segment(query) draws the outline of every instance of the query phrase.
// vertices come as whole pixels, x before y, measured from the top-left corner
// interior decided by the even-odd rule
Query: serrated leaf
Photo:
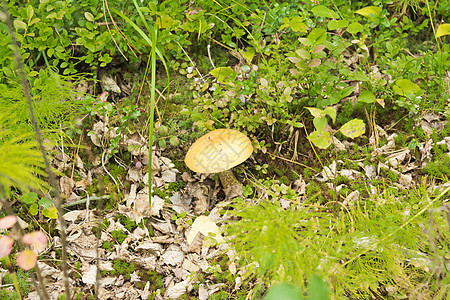
[[[435,36],[438,38],[445,35],[450,35],[450,24],[446,23],[442,24],[440,24],[436,32]]]
[[[25,204],[31,205],[31,204],[36,202],[38,197],[37,198],[37,194],[34,192],[30,192],[25,194],[20,198]]]
[[[314,14],[320,17],[328,18],[339,19],[340,18],[338,14],[334,11],[322,5],[320,5],[313,7],[311,10]]]
[[[52,201],[48,198],[46,197],[44,197],[38,201],[38,204],[42,206],[44,208],[48,208],[52,206],[53,205]]]
[[[394,92],[402,96],[410,96],[419,94],[421,91],[420,87],[416,84],[407,79],[398,79],[393,87]]]
[[[351,138],[355,138],[365,133],[365,124],[362,120],[358,119],[354,119],[346,123],[340,128],[340,132],[346,136]]]
[[[382,10],[382,8],[374,6],[370,6],[363,8],[356,11],[355,13],[359,14],[367,18],[372,19],[373,19],[373,16],[371,15],[379,16]]]
[[[354,22],[350,24],[347,28],[347,32],[352,33],[350,34],[355,34],[361,31],[363,27],[362,26],[361,24],[357,22]]]
[[[19,20],[14,20],[14,27],[17,28],[23,29],[26,30],[27,26],[28,25],[24,22]]]
[[[335,122],[336,118],[336,109],[332,107],[327,107],[324,111],[324,113],[328,115],[332,119],[333,123]]]
[[[234,71],[234,70],[228,67],[220,67],[210,71],[210,74],[214,76],[220,83],[222,83],[226,80],[230,80],[230,81],[234,80],[237,74]]]
[[[52,206],[54,207],[46,208],[42,212],[44,216],[51,219],[57,219],[58,217],[57,211],[56,207]]]
[[[369,103],[374,103],[376,101],[376,97],[373,93],[373,92],[367,90],[363,90],[360,94],[358,98],[358,102]]]
[[[316,131],[308,135],[308,139],[316,146],[322,149],[324,149],[328,148],[331,144],[331,137],[330,132],[326,131]]]

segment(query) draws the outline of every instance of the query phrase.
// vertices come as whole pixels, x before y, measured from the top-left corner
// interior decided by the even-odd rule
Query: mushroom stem
[[[242,197],[243,195],[243,188],[234,175],[231,169],[227,170],[219,173],[219,177],[224,191],[225,192],[226,200],[231,200],[236,197]]]

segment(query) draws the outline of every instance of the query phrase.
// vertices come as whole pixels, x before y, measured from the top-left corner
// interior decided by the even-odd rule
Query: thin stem
[[[39,129],[34,112],[31,95],[25,73],[25,67],[22,61],[21,55],[16,37],[8,8],[5,2],[3,0],[3,17],[9,29],[11,37],[11,43],[14,49],[14,54],[18,69],[19,77],[22,87],[23,92],[27,102],[31,121],[39,147],[41,153],[45,164],[45,170],[49,177],[50,183],[56,195],[56,200],[53,201],[58,213],[58,218],[61,228],[60,236],[62,245],[62,263],[63,277],[65,289],[65,298],[70,300],[69,284],[67,270],[67,256],[66,225],[62,213],[62,199],[55,175],[52,171],[47,157],[45,148],[44,148],[42,136]],[[38,274],[39,280],[40,278],[40,274]]]

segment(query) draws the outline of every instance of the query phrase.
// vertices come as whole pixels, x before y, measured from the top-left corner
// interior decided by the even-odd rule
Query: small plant
[[[29,270],[35,267],[37,263],[38,256],[35,252],[40,252],[45,249],[47,242],[47,237],[42,231],[37,231],[25,234],[21,239],[21,242],[26,245],[31,246],[34,250],[27,248],[19,253],[16,259],[17,266],[24,270]],[[14,270],[9,256],[12,250],[14,240],[12,236],[2,235],[0,238],[0,259],[4,259],[7,269]],[[17,221],[17,217],[13,215],[9,215],[0,219],[0,229],[8,229],[14,226]],[[21,290],[18,278],[14,271],[10,273],[16,292],[21,300],[21,294]]]

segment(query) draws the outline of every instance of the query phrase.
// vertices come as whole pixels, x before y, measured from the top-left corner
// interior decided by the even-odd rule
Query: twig
[[[45,166],[45,171],[49,177],[50,184],[54,190],[56,195],[56,199],[54,204],[58,213],[58,219],[61,228],[60,235],[62,246],[62,261],[63,279],[65,291],[65,299],[71,299],[70,294],[67,267],[67,253],[66,226],[64,218],[63,218],[61,205],[63,200],[61,196],[60,190],[56,180],[56,176],[51,169],[43,143],[43,141],[37,122],[34,112],[31,95],[28,87],[28,83],[25,74],[25,67],[22,60],[10,15],[8,8],[3,0],[3,17],[9,29],[11,37],[11,43],[14,49],[14,54],[16,62],[20,80],[25,98],[27,102],[31,121],[39,148],[43,158]],[[38,279],[41,280],[40,275],[37,271]],[[45,289],[44,296],[48,296],[47,292]]]
[[[88,198],[89,198],[89,201],[94,201],[98,200],[109,199],[110,197],[110,195],[103,195],[103,196],[96,197],[98,196],[93,196],[89,197],[69,203],[62,205],[63,208],[67,208],[73,206],[86,203],[88,200]]]

